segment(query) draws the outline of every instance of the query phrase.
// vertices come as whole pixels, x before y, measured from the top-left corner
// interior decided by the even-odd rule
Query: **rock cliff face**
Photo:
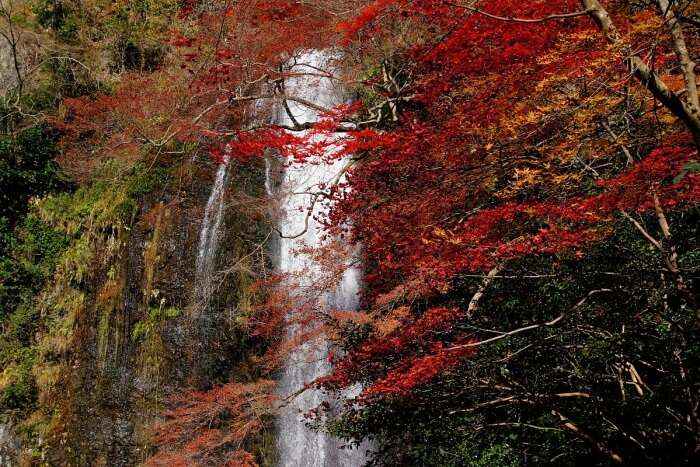
[[[0,467],[11,467],[18,457],[18,453],[20,448],[19,441],[15,432],[13,424],[8,421],[2,421],[0,424]]]
[[[8,36],[8,40],[0,36],[0,95],[5,95],[18,84],[18,71],[23,80],[27,72],[37,65],[39,61],[38,46],[35,35],[32,35],[14,25],[11,32],[8,25],[4,24],[2,30]]]
[[[202,389],[235,377],[244,381],[251,376],[245,355],[256,344],[247,342],[239,327],[250,311],[249,286],[260,268],[265,268],[266,257],[253,254],[265,233],[265,214],[254,216],[241,207],[240,197],[250,200],[264,192],[263,170],[259,168],[233,170],[226,182],[218,248],[205,254],[213,256],[214,276],[210,304],[204,310],[194,293],[195,268],[202,222],[216,166],[205,156],[182,161],[170,167],[154,168],[138,181],[147,187],[134,191],[132,181],[126,187],[119,183],[91,196],[114,196],[115,190],[130,190],[127,214],[119,214],[121,220],[99,225],[94,206],[102,202],[93,200],[93,210],[77,210],[80,233],[38,300],[44,324],[36,337],[40,363],[34,364],[40,393],[36,411],[21,426],[21,437],[11,437],[11,425],[0,425],[1,465],[26,464],[113,466],[137,465],[149,455],[147,428],[162,410],[167,396],[191,387]],[[67,258],[83,239],[86,243],[81,259]],[[44,218],[59,224],[45,207]],[[70,203],[79,203],[80,191],[70,197]],[[66,303],[71,296],[77,297],[69,307]]]
[[[187,384],[189,375],[188,366],[181,363],[187,350],[187,316],[192,288],[190,282],[194,269],[198,224],[207,195],[208,167],[191,166],[204,181],[187,185],[179,189],[145,195],[139,202],[139,212],[111,267],[118,271],[116,278],[109,278],[109,272],[89,286],[93,312],[87,314],[77,327],[83,337],[74,352],[75,358],[69,378],[72,396],[63,415],[66,440],[55,454],[60,458],[76,456],[73,462],[84,466],[91,458],[96,465],[131,466],[138,457],[142,427],[154,413],[160,398],[167,390],[167,385]],[[162,300],[164,305],[177,311],[178,316],[151,319],[151,310],[160,308]],[[151,328],[141,336],[135,336],[134,329],[140,323]]]

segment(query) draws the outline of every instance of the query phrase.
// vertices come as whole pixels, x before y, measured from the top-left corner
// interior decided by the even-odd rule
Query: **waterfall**
[[[320,185],[328,185],[339,173],[347,161],[340,160],[330,164],[315,160],[288,165],[279,189],[282,196],[279,229],[284,235],[280,240],[278,266],[280,273],[302,273],[302,277],[298,278],[301,287],[313,285],[320,276],[322,267],[310,257],[298,251],[301,246],[314,249],[322,244],[321,227],[314,218],[324,213],[320,202],[315,204],[312,217],[307,215],[311,200],[310,191],[318,190]],[[323,394],[316,390],[307,390],[282,407],[277,423],[277,443],[281,467],[356,467],[366,462],[363,453],[356,449],[338,449],[340,441],[304,425],[302,414],[324,402]],[[303,54],[294,61],[291,67],[295,75],[285,81],[286,91],[291,95],[303,98],[325,108],[332,108],[344,101],[343,90],[334,86],[334,80],[328,77],[318,77],[319,71],[331,69],[332,52],[312,51]],[[280,396],[284,398],[302,388],[305,384],[331,371],[327,356],[328,345],[324,338],[317,342],[307,343],[290,354],[278,385]],[[357,309],[360,271],[350,266],[335,290],[324,297],[324,302],[331,308],[348,310]],[[274,123],[289,125],[317,121],[319,116],[317,111],[288,100],[286,109],[277,107]],[[271,184],[269,178],[266,187],[270,190]]]
[[[212,290],[216,257],[224,211],[225,183],[227,179],[228,167],[227,160],[219,164],[219,165],[208,201],[205,210],[205,214],[201,225],[196,262],[194,289],[195,306],[194,313],[198,314],[208,308],[214,291]]]

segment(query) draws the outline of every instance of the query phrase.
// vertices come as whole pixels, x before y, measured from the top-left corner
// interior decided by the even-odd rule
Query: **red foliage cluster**
[[[472,348],[458,346],[454,349],[443,349],[441,344],[437,343],[431,350],[432,354],[414,358],[407,358],[403,360],[394,368],[388,371],[386,375],[375,380],[372,385],[364,389],[360,397],[362,399],[368,399],[375,396],[406,396],[416,387],[426,383],[433,379],[436,375],[444,373],[459,363],[463,359],[474,353]]]
[[[337,25],[337,30],[346,34],[348,41],[352,35],[353,36],[376,20],[378,16],[390,6],[400,3],[406,3],[406,0],[377,0],[370,3],[362,8],[357,15],[350,19]]]
[[[330,389],[337,389],[349,386],[357,372],[383,372],[387,360],[401,360],[391,374],[393,381],[411,366],[416,364],[416,370],[405,383],[403,392],[421,382],[427,381],[430,370],[422,368],[432,363],[439,364],[443,368],[456,362],[455,357],[461,354],[454,352],[450,354],[441,351],[441,335],[448,332],[451,326],[463,313],[458,309],[435,308],[428,311],[414,322],[387,336],[371,337],[345,358],[337,362],[333,374],[316,380],[313,384]],[[436,351],[440,354],[431,358],[424,353]],[[386,392],[375,389],[374,392]],[[409,358],[402,358],[408,354]]]
[[[620,175],[597,183],[604,191],[597,195],[572,197],[555,203],[547,201],[539,202],[504,203],[496,207],[482,210],[454,229],[447,242],[443,241],[444,234],[424,237],[422,256],[430,259],[420,263],[420,268],[439,272],[439,286],[464,270],[472,272],[492,267],[497,263],[527,255],[553,253],[582,246],[599,239],[606,229],[602,224],[613,219],[614,214],[624,210],[641,212],[655,207],[657,201],[661,207],[671,207],[700,200],[700,179],[697,173],[686,175],[676,182],[672,179],[698,154],[691,142],[676,146],[664,146],[653,151],[641,162]]]
[[[602,97],[593,92],[583,94],[589,76],[614,76],[623,84],[630,76],[589,17],[583,14],[562,20],[530,22],[510,21],[491,17],[535,19],[581,11],[581,2],[570,0],[521,2],[513,0],[482,1],[479,13],[439,0],[424,2],[378,0],[363,8],[356,16],[338,26],[349,41],[364,45],[395,21],[413,22],[434,34],[402,51],[412,65],[414,105],[405,110],[398,124],[387,131],[364,130],[350,133],[340,154],[368,154],[367,160],[348,175],[349,195],[346,191],[331,215],[330,226],[352,225],[353,239],[363,245],[368,305],[373,306],[379,296],[410,282],[424,300],[449,291],[454,279],[464,272],[478,273],[517,258],[533,255],[571,253],[582,259],[586,246],[607,236],[622,212],[642,213],[653,208],[670,209],[697,203],[700,198],[700,177],[695,173],[673,180],[688,162],[697,159],[697,149],[686,132],[672,125],[663,145],[645,152],[638,162],[617,173],[597,174],[586,190],[580,183],[558,181],[584,179],[570,159],[582,144],[581,132],[588,131],[601,148],[590,159],[605,158],[620,150],[600,134],[600,122],[620,104],[614,90]],[[407,324],[387,336],[375,335],[337,362],[334,373],[315,384],[335,389],[370,380],[362,396],[401,395],[443,372],[470,353],[445,350],[444,345],[459,341],[455,335],[417,336],[415,324]],[[656,16],[652,10],[630,14],[623,2],[609,2],[619,29],[640,43],[651,42]],[[524,189],[517,184],[518,174],[537,173],[526,182],[538,188]],[[660,64],[668,62],[669,45],[663,43],[658,47]],[[461,313],[457,310],[444,320],[447,327]],[[575,93],[567,88],[567,80],[583,88]]]
[[[181,7],[179,14],[179,18],[186,18],[190,16],[198,5],[200,0],[184,0]]]
[[[52,124],[61,134],[61,152],[60,161],[63,168],[79,181],[93,172],[105,158],[115,159],[130,164],[140,159],[155,146],[168,143],[174,135],[173,129],[180,124],[181,115],[200,103],[196,99],[188,98],[183,92],[182,77],[164,72],[158,75],[124,74],[122,81],[113,94],[99,94],[94,97],[69,98],[63,101],[61,113],[52,120]]]
[[[253,384],[239,384],[231,383],[206,391],[191,391],[170,399],[171,408],[162,414],[165,419],[152,427],[151,439],[158,449],[157,453],[148,459],[145,466],[197,466],[224,465],[232,467],[257,467],[254,457],[243,449],[243,444],[269,422],[275,398],[272,394],[274,385],[272,381],[261,380]]]

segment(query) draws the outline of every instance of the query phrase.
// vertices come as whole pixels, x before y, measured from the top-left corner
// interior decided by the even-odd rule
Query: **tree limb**
[[[449,2],[446,2],[446,4],[457,8],[464,9],[489,18],[500,21],[524,23],[537,23],[549,21],[566,19],[588,15],[587,10],[560,14],[553,14],[545,17],[537,18],[522,18],[506,16],[501,16],[489,13],[483,10],[473,6],[457,4]]]
[[[679,96],[675,94],[639,56],[629,51],[629,47],[622,43],[622,39],[609,14],[598,0],[579,0],[589,15],[605,35],[609,43],[620,48],[624,63],[636,79],[659,100],[662,104],[685,124],[693,135],[696,146],[700,147],[700,117]]]
[[[689,110],[697,117],[700,112],[700,104],[698,99],[697,82],[694,70],[695,64],[691,58],[687,48],[681,24],[675,15],[668,0],[657,0],[667,27],[672,37],[674,50],[680,64],[686,87],[686,103]]]
[[[550,327],[556,324],[565,317],[566,313],[562,313],[556,318],[547,322],[535,324],[519,328],[506,332],[504,332],[494,337],[480,341],[463,344],[447,348],[448,351],[466,348],[477,347],[525,332],[544,327]],[[612,292],[612,289],[597,289],[591,291],[571,308],[569,312],[573,311],[585,303],[587,299],[596,294],[606,292]]]

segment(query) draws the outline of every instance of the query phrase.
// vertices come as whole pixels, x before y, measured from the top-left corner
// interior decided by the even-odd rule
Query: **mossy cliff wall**
[[[4,406],[22,446],[13,455],[19,465],[66,465],[117,466],[136,465],[149,454],[147,427],[162,409],[166,397],[188,387],[206,388],[234,377],[243,382],[254,377],[257,369],[247,359],[260,344],[243,333],[252,300],[250,286],[267,260],[258,246],[266,234],[264,217],[242,208],[238,198],[254,199],[264,190],[260,168],[232,168],[228,183],[224,226],[217,258],[216,290],[209,311],[194,314],[193,281],[199,230],[215,167],[205,158],[186,158],[164,166],[104,164],[92,181],[71,192],[44,197],[33,204],[31,212],[43,228],[63,240],[48,279],[24,312],[34,324],[33,336],[13,349],[15,356],[0,378],[0,391],[27,389],[11,410]]]
[[[181,119],[174,94],[189,92],[186,85],[181,90],[167,73],[170,57],[169,31],[178,27],[181,1],[115,2],[109,5],[48,0],[8,0],[2,8],[13,7],[14,15],[0,15],[0,30],[22,33],[15,51],[6,39],[0,38],[0,290],[0,465],[94,466],[139,465],[151,452],[148,427],[163,411],[170,396],[185,393],[186,388],[206,389],[229,380],[246,383],[260,375],[254,356],[265,346],[245,331],[254,298],[250,289],[258,274],[270,269],[261,244],[269,232],[265,203],[260,204],[264,184],[262,167],[231,167],[227,180],[225,217],[216,260],[215,290],[207,313],[196,313],[193,290],[199,233],[216,168],[204,151],[209,143],[172,139],[166,147],[140,143],[127,148],[120,142],[145,128],[169,132],[167,118]],[[148,110],[125,108],[119,120],[111,103],[141,102]]]

